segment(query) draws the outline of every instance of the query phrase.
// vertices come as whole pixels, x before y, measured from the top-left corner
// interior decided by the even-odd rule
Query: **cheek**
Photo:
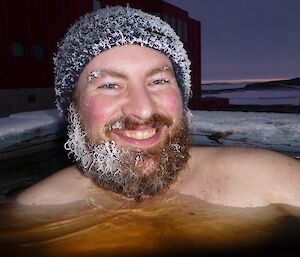
[[[116,109],[116,106],[113,104],[111,99],[108,99],[104,97],[98,96],[83,96],[80,102],[80,111],[84,121],[85,121],[86,125],[92,126],[93,125],[105,125],[112,116]]]
[[[182,104],[181,95],[179,91],[177,90],[174,90],[170,91],[161,98],[161,102],[160,104],[163,109],[166,112],[170,115],[174,117],[175,116],[180,116],[182,112]]]

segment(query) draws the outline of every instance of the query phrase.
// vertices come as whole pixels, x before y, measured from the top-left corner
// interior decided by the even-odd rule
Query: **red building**
[[[0,40],[1,70],[3,75],[0,78],[0,117],[15,112],[49,108],[54,107],[53,72],[53,62],[52,60],[57,48],[57,43],[63,36],[68,27],[79,17],[88,12],[94,9],[108,5],[128,5],[159,16],[170,24],[181,38],[184,43],[192,63],[192,74],[193,98],[190,103],[190,107],[194,109],[199,101],[200,97],[201,74],[200,37],[200,22],[189,17],[187,12],[161,0],[144,1],[140,0],[56,0],[49,1],[31,0],[24,1],[11,0],[4,0],[0,2],[0,30],[2,40]]]

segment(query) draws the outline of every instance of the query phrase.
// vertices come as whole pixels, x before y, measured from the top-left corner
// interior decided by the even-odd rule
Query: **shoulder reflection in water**
[[[192,197],[185,196],[170,192],[163,196],[159,196],[147,201],[139,203],[113,199],[106,195],[93,195],[86,201],[74,204],[51,207],[28,207],[13,205],[1,206],[1,232],[0,239],[3,256],[11,255],[30,256],[37,254],[41,256],[83,256],[90,255],[120,256],[168,254],[172,255],[201,254],[220,254],[220,256],[238,254],[255,256],[264,253],[279,256],[284,256],[291,250],[296,251],[296,246],[300,232],[299,208],[276,205],[257,208],[235,208],[209,204]]]

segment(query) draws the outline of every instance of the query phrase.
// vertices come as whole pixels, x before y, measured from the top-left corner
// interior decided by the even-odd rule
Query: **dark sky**
[[[202,80],[209,80],[253,79],[300,77],[300,0],[164,0],[189,12],[189,16],[202,22]]]

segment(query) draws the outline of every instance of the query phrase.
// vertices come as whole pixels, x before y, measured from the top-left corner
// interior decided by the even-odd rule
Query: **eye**
[[[120,86],[118,84],[114,83],[107,83],[105,84],[99,85],[98,88],[103,89],[107,89],[111,90],[114,89],[118,89]]]
[[[149,85],[163,85],[169,83],[169,80],[165,78],[161,78],[163,79],[158,79],[151,82]]]

